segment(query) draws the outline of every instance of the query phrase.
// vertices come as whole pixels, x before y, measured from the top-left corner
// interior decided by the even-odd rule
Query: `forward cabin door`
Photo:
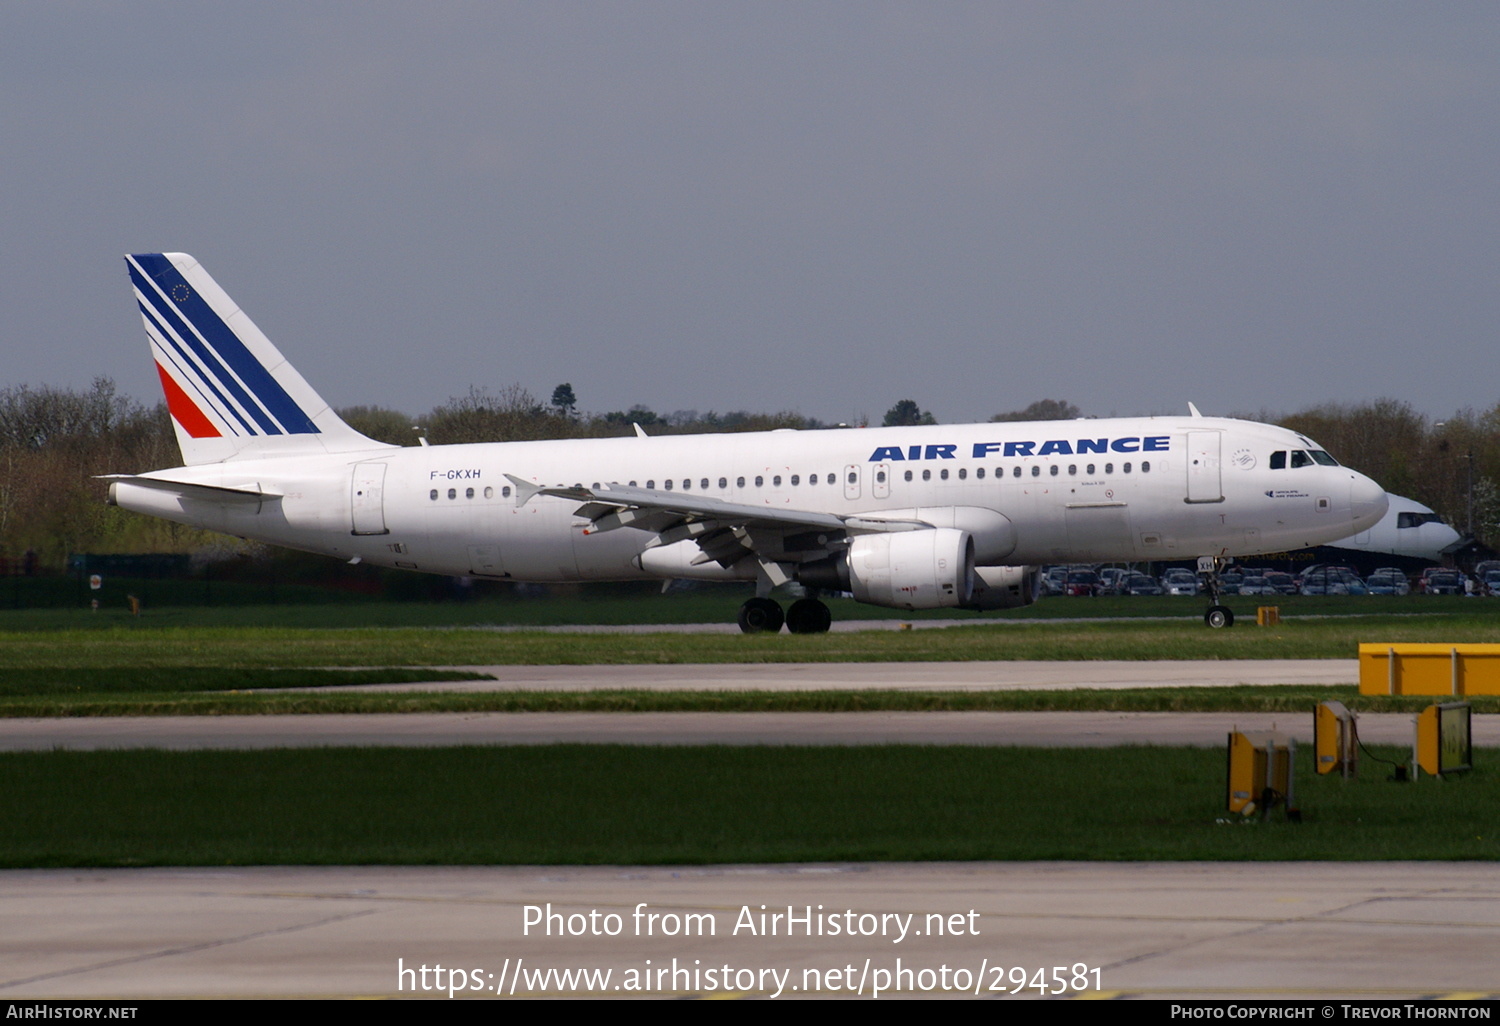
[[[389,533],[384,519],[383,500],[384,481],[387,465],[383,463],[357,463],[353,469],[351,493],[352,533],[356,535],[381,535]]]
[[[1187,448],[1186,465],[1187,469],[1186,498],[1187,503],[1214,503],[1223,501],[1221,473],[1221,445],[1222,433],[1217,431],[1188,431],[1187,436]]]

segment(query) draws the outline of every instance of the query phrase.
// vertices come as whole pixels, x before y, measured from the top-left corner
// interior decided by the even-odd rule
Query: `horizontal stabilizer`
[[[265,500],[281,498],[281,494],[264,490],[257,484],[248,484],[236,486],[222,486],[172,480],[168,478],[133,475],[102,475],[101,479],[113,482],[121,482],[175,494],[194,500],[224,503],[259,503]]]

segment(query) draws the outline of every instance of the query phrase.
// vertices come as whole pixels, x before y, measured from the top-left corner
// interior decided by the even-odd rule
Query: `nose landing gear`
[[[1228,607],[1220,603],[1220,584],[1219,575],[1228,562],[1227,557],[1218,556],[1214,557],[1198,557],[1198,571],[1204,582],[1204,589],[1207,593],[1211,603],[1204,615],[1204,624],[1210,628],[1217,629],[1232,627],[1234,623],[1234,614]]]

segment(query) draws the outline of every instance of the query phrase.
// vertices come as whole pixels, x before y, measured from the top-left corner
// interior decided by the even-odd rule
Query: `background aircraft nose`
[[[1371,479],[1359,473],[1353,473],[1350,488],[1350,503],[1351,515],[1357,531],[1363,530],[1379,522],[1386,512],[1389,504],[1387,494],[1383,488]]]

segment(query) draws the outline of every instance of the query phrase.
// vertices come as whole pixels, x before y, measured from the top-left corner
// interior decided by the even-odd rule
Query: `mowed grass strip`
[[[350,669],[211,667],[175,667],[168,670],[122,666],[105,669],[69,667],[55,668],[0,668],[0,701],[9,698],[56,698],[65,700],[80,696],[92,698],[138,693],[161,695],[245,690],[478,680],[493,679],[483,674],[463,671],[399,668]]]
[[[1380,616],[1285,620],[1276,628],[1260,628],[1251,623],[1224,630],[1209,630],[1196,621],[1009,622],[913,631],[882,630],[814,635],[502,632],[467,628],[314,629],[251,627],[166,627],[129,623],[104,630],[0,631],[0,668],[245,666],[243,667],[324,667],[525,664],[630,664],[1031,660],[1131,660],[1355,658],[1359,642],[1482,642],[1500,640],[1500,606],[1492,614],[1486,605],[1472,615]]]
[[[1386,783],[1382,767],[1367,761],[1364,780],[1315,779],[1304,754],[1298,777],[1305,822],[1223,823],[1223,752],[1188,748],[1120,748],[1079,751],[900,746],[819,748],[600,746],[426,749],[328,749],[243,752],[55,752],[0,755],[0,864],[9,867],[310,864],[685,864],[796,861],[967,860],[1240,860],[1495,859],[1500,852],[1493,811],[1500,796],[1500,777],[1483,770],[1450,782]]]
[[[1235,687],[1198,687],[976,691],[770,691],[659,691],[627,689],[589,691],[379,692],[337,693],[315,690],[267,693],[257,689],[279,687],[274,677],[228,693],[198,688],[219,678],[218,671],[200,671],[188,676],[194,686],[175,693],[163,690],[162,684],[133,693],[77,691],[0,696],[0,717],[32,717],[401,713],[714,712],[1031,712],[1054,711],[1122,712],[1264,712],[1309,715],[1317,703],[1335,698],[1360,713],[1418,712],[1437,699],[1420,696],[1364,696],[1354,686],[1246,685]],[[1500,713],[1500,696],[1472,696],[1468,699],[1476,713]],[[437,671],[410,671],[413,679],[435,679]],[[270,671],[237,671],[253,681]],[[324,671],[334,684],[346,671]]]

